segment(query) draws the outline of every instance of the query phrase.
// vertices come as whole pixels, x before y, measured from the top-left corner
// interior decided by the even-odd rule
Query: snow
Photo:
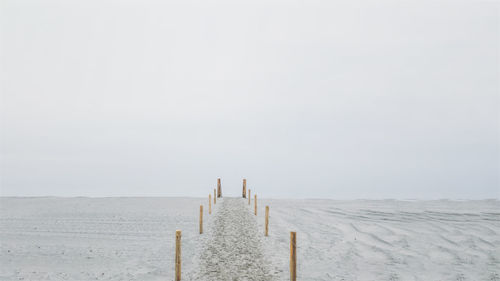
[[[441,200],[437,201],[358,200],[352,201],[259,199],[258,217],[253,216],[253,202],[249,207],[245,198],[218,200],[210,216],[207,211],[208,198],[47,198],[0,198],[0,280],[174,280],[174,264],[175,229],[182,229],[182,258],[183,280],[289,280],[289,231],[296,231],[298,248],[298,280],[500,280],[500,205],[498,200],[466,201]],[[270,205],[270,237],[264,237],[264,205]],[[199,204],[204,204],[205,232],[201,236],[198,232]]]

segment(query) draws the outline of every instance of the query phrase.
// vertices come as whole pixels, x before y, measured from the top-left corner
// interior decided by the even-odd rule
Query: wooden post
[[[181,279],[181,230],[176,230],[176,237],[175,256],[175,281],[180,281]]]
[[[257,215],[257,195],[254,195],[254,214]]]
[[[217,197],[222,197],[221,184],[221,180],[222,179],[218,178],[217,183],[217,190],[218,194],[217,192]]]
[[[245,198],[246,198],[246,179],[243,179],[243,184],[242,197]]]
[[[209,204],[209,214],[211,214],[211,202],[212,202],[211,198],[211,194],[209,194],[209,201],[208,199],[209,203],[208,206]]]
[[[203,232],[203,205],[200,205],[200,210],[199,225],[199,233],[202,234]]]
[[[296,281],[296,232],[290,232],[290,280],[292,281]]]
[[[214,187],[214,196],[213,201],[214,199],[214,206],[216,203],[216,190]]]
[[[269,206],[266,206],[265,211],[265,236],[268,236],[269,222]]]
[[[250,205],[251,201],[251,191],[249,188],[248,193],[248,205]]]

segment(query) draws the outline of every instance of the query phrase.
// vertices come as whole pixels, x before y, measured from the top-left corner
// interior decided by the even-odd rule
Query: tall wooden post
[[[209,205],[208,203],[209,207],[209,214],[211,214],[211,204],[212,200],[211,199],[211,194],[209,194],[209,201],[208,199]]]
[[[243,184],[242,197],[245,198],[246,198],[246,179],[243,179]]]
[[[254,195],[254,214],[257,215],[257,195]]]
[[[213,201],[214,199],[214,206],[216,203],[216,190],[214,187],[214,196]]]
[[[220,197],[218,198],[222,197],[221,184],[221,180],[222,179],[218,178],[217,183],[217,190],[218,194],[217,192],[217,197]]]
[[[200,205],[200,210],[199,225],[199,233],[202,234],[203,232],[203,205]]]
[[[265,211],[265,236],[268,236],[269,222],[269,206],[266,206]]]
[[[176,230],[176,237],[175,256],[175,281],[180,281],[181,279],[181,230]]]
[[[296,281],[296,232],[290,232],[290,280],[292,281]]]
[[[248,193],[248,205],[250,205],[251,201],[251,191],[249,188]]]

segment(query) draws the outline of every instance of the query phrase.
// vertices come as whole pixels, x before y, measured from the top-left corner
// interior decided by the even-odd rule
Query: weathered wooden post
[[[218,193],[217,192],[217,197],[222,197],[221,184],[221,180],[222,179],[218,178],[217,183],[217,189],[218,187],[217,191]]]
[[[176,230],[176,237],[175,256],[175,281],[180,281],[181,279],[181,230]]]
[[[203,205],[200,205],[200,210],[199,225],[199,233],[202,234],[203,232]]]
[[[292,281],[296,281],[296,232],[290,232],[290,280]]]
[[[214,199],[214,206],[216,203],[216,190],[214,187],[214,196],[213,201]]]
[[[248,193],[248,205],[250,205],[251,201],[251,191],[249,188]]]
[[[211,199],[211,194],[209,194],[209,201],[208,199],[209,205],[208,203],[209,207],[209,214],[211,214],[211,204],[212,200]]]
[[[269,206],[266,206],[265,211],[265,236],[268,236],[269,222]]]
[[[243,179],[243,184],[242,197],[245,198],[246,198],[246,179]]]
[[[257,215],[257,195],[254,195],[254,214]]]

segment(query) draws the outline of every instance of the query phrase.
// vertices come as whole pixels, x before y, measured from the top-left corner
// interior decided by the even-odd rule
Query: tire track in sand
[[[198,263],[198,268],[193,272],[191,272],[190,280],[202,280],[207,281],[211,280],[224,281],[243,281],[252,280],[267,281],[276,280],[268,267],[269,262],[263,253],[262,246],[261,235],[258,231],[257,222],[255,217],[246,206],[247,201],[239,198],[224,198],[218,208],[212,223],[208,225],[207,237],[204,239]]]

